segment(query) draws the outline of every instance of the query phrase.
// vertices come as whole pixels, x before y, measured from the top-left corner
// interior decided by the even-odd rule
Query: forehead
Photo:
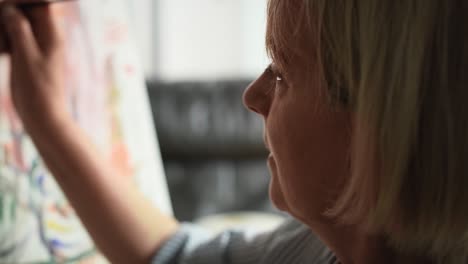
[[[309,1],[307,0],[269,0],[268,5],[268,19],[267,28],[266,47],[270,57],[281,70],[285,70],[290,67],[299,64],[308,64],[313,60],[316,49],[315,36],[313,26],[315,24],[311,15]]]

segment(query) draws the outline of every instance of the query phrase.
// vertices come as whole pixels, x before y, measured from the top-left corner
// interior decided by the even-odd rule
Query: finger
[[[7,39],[11,52],[12,56],[25,62],[30,62],[40,57],[40,51],[33,33],[30,24],[23,14],[17,10],[14,6],[10,5],[4,5],[2,12],[2,19],[5,26]]]
[[[62,38],[60,32],[59,25],[57,17],[53,13],[51,5],[44,5],[42,6],[37,6],[25,9],[25,13],[31,22],[34,34],[41,51],[46,55],[53,52],[60,47],[61,42]]]

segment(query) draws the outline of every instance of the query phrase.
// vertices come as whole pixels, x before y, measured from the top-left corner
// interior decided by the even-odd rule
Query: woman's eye
[[[267,72],[268,71],[272,81],[274,80],[274,84],[272,87],[273,89],[271,90],[275,90],[281,88],[284,84],[284,79],[282,75],[278,70],[273,63],[267,68]]]
[[[271,71],[277,82],[282,82],[284,80],[283,76],[279,71],[274,64],[271,64],[270,67]]]

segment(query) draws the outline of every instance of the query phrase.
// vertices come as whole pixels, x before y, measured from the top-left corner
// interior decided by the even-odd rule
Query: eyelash
[[[273,65],[269,65],[267,69],[267,70],[272,76],[273,77],[274,77],[275,83],[275,87],[276,89],[278,85],[277,82],[283,82],[284,80],[283,76],[275,70],[273,69]]]

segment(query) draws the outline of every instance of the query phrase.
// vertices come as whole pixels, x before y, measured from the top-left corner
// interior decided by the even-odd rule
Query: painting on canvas
[[[66,89],[69,102],[69,110],[80,125],[104,154],[111,165],[120,172],[114,177],[130,177],[153,203],[167,213],[171,213],[171,209],[161,161],[143,77],[128,24],[126,11],[129,1],[119,0],[82,0],[54,5],[54,14],[60,18],[61,28],[64,32],[66,49],[66,65],[64,71],[67,77]],[[105,263],[104,259],[96,252],[93,244],[74,212],[43,163],[16,114],[10,100],[8,83],[9,67],[8,57],[3,55],[0,59],[0,263]]]

